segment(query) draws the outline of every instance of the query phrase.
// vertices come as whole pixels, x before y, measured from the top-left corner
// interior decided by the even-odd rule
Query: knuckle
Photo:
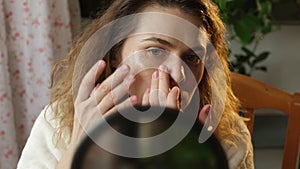
[[[101,84],[99,87],[99,90],[106,93],[109,91],[109,87],[105,84]]]
[[[105,102],[105,105],[109,107],[114,106],[116,105],[115,100],[115,99],[112,93],[109,93],[108,95],[103,98],[103,102]]]
[[[108,102],[114,102],[114,95],[111,93],[110,93],[107,98],[106,98]]]

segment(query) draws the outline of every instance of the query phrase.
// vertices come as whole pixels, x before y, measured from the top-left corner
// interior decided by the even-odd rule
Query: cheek
[[[204,72],[202,69],[199,73],[195,74],[195,78],[198,84],[200,83],[203,77]]]
[[[203,77],[204,73],[204,66],[201,67],[196,68],[193,70],[194,69],[190,69],[192,72],[192,74],[189,74],[187,77],[186,81],[182,84],[183,90],[185,90],[188,94],[190,98],[194,93],[198,87]]]
[[[191,80],[195,80],[197,83],[198,85],[200,83],[203,77],[204,73],[204,67],[202,64],[201,66],[190,70],[193,72],[193,77],[189,77],[191,78],[195,78]]]

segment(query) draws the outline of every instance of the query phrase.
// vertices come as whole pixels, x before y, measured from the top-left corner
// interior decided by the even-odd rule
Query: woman
[[[216,135],[219,139],[228,157],[230,168],[253,168],[253,154],[250,135],[245,125],[237,113],[239,104],[231,89],[229,73],[227,62],[227,46],[224,39],[225,28],[218,15],[217,7],[208,0],[116,0],[106,11],[102,16],[94,21],[73,46],[67,58],[59,62],[55,66],[52,74],[51,99],[50,105],[41,114],[37,120],[19,161],[18,168],[69,168],[73,153],[81,138],[84,130],[81,126],[87,127],[96,116],[100,114],[106,115],[120,108],[135,105],[161,105],[173,108],[183,109],[188,105],[195,94],[199,97],[199,105],[202,109],[199,114],[199,119],[204,122],[208,117],[209,109],[215,107],[210,105],[212,96],[214,94],[209,75],[218,78],[221,71],[212,69],[208,73],[207,68],[213,66],[205,63],[214,53],[212,48],[214,48],[220,61],[226,83],[225,89],[224,110],[218,125],[215,129]],[[139,34],[139,32],[147,32],[149,28],[155,28],[167,21],[163,16],[174,16],[194,25],[200,30],[195,36],[194,31],[184,29],[183,23],[169,22],[170,26],[160,27],[162,34],[154,33]],[[141,12],[152,13],[157,17],[129,19],[114,23],[104,34],[97,34],[98,29],[105,29],[106,25],[117,19]],[[126,38],[120,38],[123,31],[128,33]],[[94,55],[105,55],[104,59],[98,58]],[[183,38],[184,44],[174,35]],[[164,57],[167,57],[158,62],[153,61]],[[165,31],[169,32],[172,36],[166,36]],[[191,49],[191,45],[196,45],[196,49]],[[130,25],[135,25],[134,29],[130,29]],[[148,59],[156,58],[149,63]],[[35,152],[31,153],[33,147],[35,147]],[[192,80],[198,85],[193,85]],[[143,71],[137,71],[142,67]],[[128,93],[129,97],[123,97]],[[131,36],[133,32],[138,33]],[[100,50],[107,49],[107,52]]]

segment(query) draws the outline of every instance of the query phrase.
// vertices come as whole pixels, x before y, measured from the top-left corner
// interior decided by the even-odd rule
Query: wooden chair
[[[269,108],[279,110],[285,113],[288,117],[288,123],[286,136],[284,148],[284,152],[282,164],[282,169],[296,169],[299,164],[299,155],[300,145],[299,147],[300,139],[300,93],[290,94],[262,82],[254,79],[250,77],[235,73],[231,73],[232,87],[235,94],[240,100],[245,111],[246,111],[245,116],[249,119],[246,123],[252,135],[253,132],[254,114],[254,109]]]

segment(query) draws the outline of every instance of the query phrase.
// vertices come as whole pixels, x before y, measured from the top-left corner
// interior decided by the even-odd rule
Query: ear
[[[203,106],[199,113],[198,118],[200,121],[201,122],[204,124],[211,108],[211,104],[207,104]]]

